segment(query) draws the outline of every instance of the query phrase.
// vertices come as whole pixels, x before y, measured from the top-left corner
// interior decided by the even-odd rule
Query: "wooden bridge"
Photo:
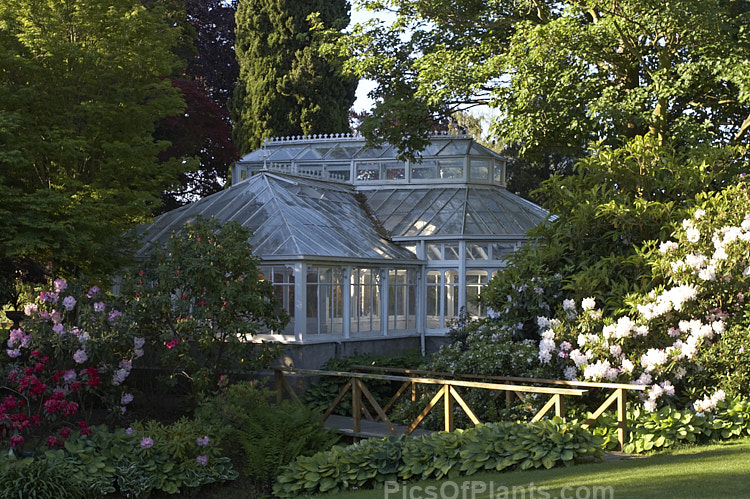
[[[450,373],[357,365],[352,365],[353,372],[346,372],[302,369],[274,369],[276,395],[279,402],[285,392],[294,399],[299,399],[284,375],[327,376],[349,378],[322,417],[327,426],[336,429],[339,433],[359,438],[366,438],[378,436],[421,433],[426,431],[417,428],[426,416],[442,401],[445,431],[454,431],[454,407],[457,403],[475,425],[481,423],[456,388],[471,388],[491,390],[495,399],[505,393],[506,404],[510,406],[516,397],[525,401],[525,395],[530,393],[550,395],[549,401],[533,416],[532,421],[538,421],[554,408],[555,416],[565,417],[565,396],[582,396],[592,389],[612,390],[611,394],[582,426],[589,427],[608,409],[616,402],[618,440],[622,451],[627,439],[627,420],[626,407],[628,390],[643,391],[647,386],[631,384],[586,382],[529,378],[454,374]],[[400,397],[410,392],[412,402],[416,402],[418,389],[420,387],[439,387],[427,405],[409,426],[394,425],[387,416],[388,411]],[[380,405],[364,383],[370,380],[401,382],[400,387],[384,406]],[[350,390],[352,395],[352,418],[331,414]],[[363,395],[375,414],[371,413],[363,402]]]

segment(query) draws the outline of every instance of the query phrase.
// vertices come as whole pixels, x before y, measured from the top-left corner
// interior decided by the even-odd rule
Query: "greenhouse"
[[[293,344],[341,344],[366,340],[410,338],[423,348],[432,337],[438,343],[463,312],[474,318],[487,313],[476,301],[483,287],[504,264],[504,258],[525,240],[526,231],[547,219],[547,211],[505,190],[506,159],[463,135],[435,135],[418,161],[402,161],[392,146],[368,148],[363,137],[339,134],[322,136],[267,139],[263,147],[242,157],[232,168],[232,187],[158,217],[147,229],[148,242],[163,242],[171,233],[200,215],[239,223],[251,229],[253,254],[262,260],[262,279],[269,279],[292,319],[284,331],[270,331],[260,339]]]

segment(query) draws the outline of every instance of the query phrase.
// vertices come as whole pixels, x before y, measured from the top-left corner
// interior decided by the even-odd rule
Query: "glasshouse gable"
[[[160,242],[199,215],[242,224],[252,230],[252,251],[263,263],[261,278],[271,281],[292,319],[285,330],[259,335],[258,339],[305,345],[294,354],[297,366],[315,365],[330,357],[358,352],[387,353],[412,347],[433,350],[462,312],[477,318],[487,312],[475,301],[483,287],[504,264],[503,259],[525,240],[526,231],[547,219],[547,211],[505,190],[505,159],[464,135],[435,135],[418,162],[400,161],[393,147],[366,148],[362,136],[335,135],[329,136],[275,138],[266,141],[262,148],[248,154],[234,165],[230,188],[160,216],[146,231],[149,242]]]

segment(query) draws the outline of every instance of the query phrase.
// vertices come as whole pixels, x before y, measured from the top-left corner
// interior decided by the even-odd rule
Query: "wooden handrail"
[[[391,375],[380,375],[376,374],[338,371],[331,371],[304,369],[276,369],[279,371],[288,374],[298,374],[328,376],[333,376],[364,379],[376,379],[390,381],[409,381],[421,384],[442,385],[447,385],[496,390],[505,390],[532,393],[557,394],[579,396],[586,394],[588,390],[583,389],[561,388],[543,387],[468,381],[410,377]]]
[[[534,421],[541,419],[554,405],[556,416],[564,416],[564,408],[563,395],[582,396],[588,392],[583,389],[529,386],[457,380],[450,380],[379,374],[305,369],[287,369],[275,368],[274,373],[278,398],[283,390],[287,391],[296,399],[296,395],[284,378],[284,374],[344,377],[349,379],[321,418],[325,421],[329,417],[348,391],[352,391],[353,433],[361,433],[361,413],[369,414],[362,402],[363,393],[381,420],[387,425],[392,434],[396,430],[386,415],[386,410],[391,407],[397,398],[404,393],[409,384],[413,387],[417,384],[435,385],[442,386],[421,413],[411,424],[405,432],[411,434],[423,419],[442,399],[444,401],[445,431],[453,431],[453,402],[457,402],[475,425],[481,423],[455,387],[475,388],[516,392],[551,394],[551,399],[534,417]],[[365,379],[372,379],[390,381],[399,381],[403,383],[396,394],[383,410],[364,384]],[[411,397],[414,401],[414,392]]]
[[[399,373],[410,375],[427,375],[457,378],[482,379],[510,382],[531,383],[609,389],[613,390],[612,394],[601,404],[587,420],[582,423],[582,427],[588,428],[612,405],[617,401],[618,441],[622,451],[627,439],[627,420],[626,407],[628,390],[641,391],[647,390],[648,386],[638,384],[560,380],[486,375],[460,374],[445,372],[405,369],[399,368],[358,365],[354,364],[350,367],[365,371],[375,371]],[[548,409],[556,398],[552,398],[544,407]],[[556,413],[562,411],[556,406]],[[539,419],[539,413],[533,420]],[[558,404],[563,404],[561,398]],[[506,390],[506,394],[511,392]]]
[[[640,391],[647,390],[647,386],[634,384],[578,381],[467,374],[360,365],[350,367],[363,371],[375,371],[405,374],[407,376],[358,372],[313,370],[309,369],[273,369],[276,380],[277,397],[281,397],[281,392],[286,391],[296,400],[296,395],[284,378],[283,374],[292,374],[345,377],[349,380],[323,416],[324,421],[351,388],[355,410],[353,425],[357,432],[360,427],[361,413],[370,414],[360,401],[363,392],[378,416],[376,420],[382,420],[395,435],[394,427],[385,414],[410,385],[412,387],[412,401],[416,401],[416,384],[440,385],[441,387],[422,412],[409,427],[406,433],[410,434],[440,400],[444,401],[446,431],[453,431],[452,407],[455,399],[475,424],[479,424],[479,420],[454,387],[477,388],[505,392],[508,404],[514,394],[523,400],[522,393],[533,393],[552,394],[551,398],[531,420],[539,420],[554,406],[556,416],[564,416],[565,408],[563,395],[581,396],[589,392],[585,388],[612,389],[612,393],[581,426],[588,429],[611,406],[616,402],[618,440],[622,451],[627,439],[627,420],[626,407],[628,390]],[[382,409],[363,384],[366,379],[403,382],[401,387]],[[457,378],[489,380],[494,382],[480,381],[468,381]],[[446,377],[451,379],[426,378],[425,375]],[[528,386],[532,383],[551,386]],[[560,386],[581,388],[556,388]]]
[[[532,383],[599,388],[604,388],[634,390],[645,391],[649,386],[635,384],[579,381],[516,377],[487,375],[467,374],[433,371],[407,369],[361,365],[354,365],[349,366],[353,369],[368,371],[397,372],[411,375],[415,374],[431,376],[440,376],[457,378],[480,379],[526,383]]]

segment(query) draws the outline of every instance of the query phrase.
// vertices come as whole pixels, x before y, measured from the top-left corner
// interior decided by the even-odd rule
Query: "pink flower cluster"
[[[144,338],[135,338],[131,344],[102,338],[118,338],[110,333],[120,329],[127,335],[128,324],[118,324],[121,312],[101,301],[100,289],[94,285],[80,298],[72,295],[65,280],[56,278],[50,291],[41,291],[37,301],[24,306],[25,319],[20,327],[11,330],[7,340],[6,361],[0,360],[0,365],[5,371],[2,386],[13,392],[0,401],[0,442],[9,443],[11,447],[22,447],[31,432],[53,447],[62,446],[72,431],[68,425],[75,424],[75,419],[80,417],[81,402],[91,394],[118,402],[121,412],[134,396],[121,390],[117,393],[110,393],[123,384],[132,369],[132,360],[143,356]],[[78,430],[81,435],[92,435],[92,430],[86,421],[78,421]],[[100,334],[100,328],[109,335]],[[76,324],[66,324],[74,319]]]

